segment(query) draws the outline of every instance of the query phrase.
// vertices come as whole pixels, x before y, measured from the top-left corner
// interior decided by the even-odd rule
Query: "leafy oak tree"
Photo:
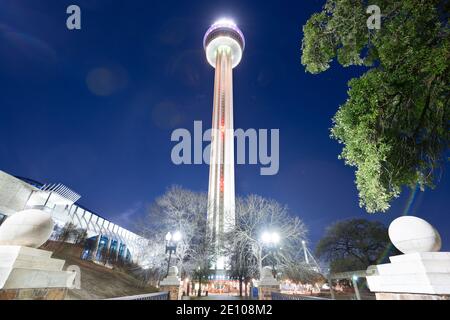
[[[388,235],[387,229],[382,223],[363,219],[350,219],[337,222],[329,227],[324,236],[319,242],[316,248],[316,253],[318,257],[327,261],[330,263],[330,268],[332,272],[342,272],[358,270],[364,270],[370,265],[375,264],[381,259],[388,255],[394,255],[399,253],[391,244]]]
[[[366,73],[349,81],[348,99],[339,109],[333,119],[331,137],[344,145],[340,157],[347,164],[356,168],[356,185],[359,192],[360,206],[370,213],[383,212],[389,209],[391,201],[399,196],[403,186],[418,187],[423,191],[427,187],[433,187],[440,178],[450,139],[449,81],[450,71],[449,0],[378,0],[374,3],[362,0],[327,0],[321,12],[313,14],[303,28],[302,63],[308,72],[315,74],[326,71],[334,59],[343,66],[361,66]],[[367,26],[367,6],[377,4],[381,10],[381,28],[370,30]]]

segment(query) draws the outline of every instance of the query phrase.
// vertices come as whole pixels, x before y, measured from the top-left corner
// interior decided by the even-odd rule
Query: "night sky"
[[[336,64],[328,71],[319,75],[307,74],[300,62],[301,52],[302,27],[312,13],[320,10],[325,0],[294,1],[290,2],[198,1],[175,2],[171,1],[75,0],[0,0],[0,170],[44,182],[61,182],[82,195],[80,203],[107,218],[133,230],[136,219],[145,213],[149,204],[174,183],[195,190],[208,191],[208,165],[173,165],[170,158],[171,150],[175,143],[169,140],[174,128],[186,128],[193,131],[193,120],[202,120],[206,128],[211,122],[214,69],[207,64],[202,45],[203,34],[215,20],[224,16],[234,18],[248,40],[241,64],[234,71],[234,128],[280,129],[280,172],[274,176],[259,176],[260,165],[236,165],[236,191],[239,196],[254,193],[275,199],[286,205],[307,224],[312,247],[323,234],[327,225],[340,219],[354,217],[374,219],[387,223],[406,212],[424,218],[439,230],[443,239],[443,249],[450,250],[450,222],[449,207],[450,181],[445,170],[436,189],[418,193],[414,198],[407,188],[387,213],[370,215],[358,206],[357,190],[354,184],[354,170],[337,158],[342,146],[328,137],[332,116],[346,99],[347,81],[363,72],[364,68],[342,68]],[[71,4],[80,5],[82,12],[82,31],[69,31],[66,27],[66,7]]]

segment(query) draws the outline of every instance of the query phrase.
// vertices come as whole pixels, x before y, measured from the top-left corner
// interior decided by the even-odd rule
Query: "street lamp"
[[[267,232],[267,231],[263,233],[261,237],[263,243],[270,247],[275,247],[280,241],[280,237],[278,233],[276,232]]]
[[[172,253],[176,253],[177,243],[181,240],[182,236],[180,232],[176,231],[172,236],[172,232],[168,232],[165,237],[166,243],[166,247],[165,251],[166,255],[169,251],[168,263],[166,275],[167,278],[167,275],[168,277],[171,258]]]
[[[277,249],[277,245],[278,245],[280,241],[280,237],[278,233],[276,232],[272,232],[264,231],[261,237],[263,244],[267,246],[269,250],[273,257],[272,266],[272,272],[276,277],[275,268],[275,253]]]
[[[361,296],[359,290],[357,280],[358,282],[358,277],[357,275],[353,275],[352,278],[352,282],[355,292],[356,298],[357,300],[361,300]]]
[[[267,232],[267,231],[262,234],[261,238],[264,244],[268,245],[269,246],[275,246],[279,243],[280,239],[280,237],[278,233],[276,232]]]
[[[178,231],[176,231],[173,235],[173,239],[175,242],[179,242],[181,240],[182,236],[180,232]]]

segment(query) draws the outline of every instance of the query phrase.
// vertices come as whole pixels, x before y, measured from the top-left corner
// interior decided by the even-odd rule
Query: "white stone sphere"
[[[179,271],[178,270],[177,266],[171,266],[169,269],[168,276],[177,276]]]
[[[390,225],[388,231],[391,241],[395,247],[403,253],[435,252],[440,250],[441,246],[441,237],[435,228],[426,221],[420,218],[412,216],[403,216],[394,220]]]
[[[53,231],[54,223],[52,219],[51,214],[41,210],[33,209],[28,209],[16,213],[6,219],[4,223],[0,227],[0,245],[16,245],[37,248],[47,241]]]
[[[262,278],[271,278],[273,277],[272,268],[270,266],[266,266],[262,268]]]

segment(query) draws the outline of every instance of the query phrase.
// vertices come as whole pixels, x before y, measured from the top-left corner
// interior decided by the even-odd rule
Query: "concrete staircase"
[[[64,260],[51,258],[52,252],[28,247],[9,245],[4,245],[0,247],[0,290],[11,289],[54,288],[70,288],[73,284],[75,279],[76,273],[71,271],[63,271]]]

